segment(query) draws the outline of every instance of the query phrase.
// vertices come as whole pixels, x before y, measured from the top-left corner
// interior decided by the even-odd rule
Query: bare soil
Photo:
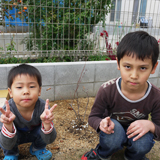
[[[99,141],[99,136],[87,123],[89,114],[92,106],[94,102],[94,97],[90,97],[89,100],[88,106],[86,112],[85,119],[83,124],[79,125],[79,129],[76,125],[78,124],[74,111],[69,104],[73,103],[73,107],[78,114],[77,100],[60,100],[52,102],[50,102],[50,107],[54,104],[58,105],[56,109],[54,111],[54,117],[55,115],[54,123],[57,133],[57,137],[55,141],[51,144],[47,145],[47,149],[48,149],[53,153],[52,160],[80,160],[82,155],[86,152],[90,150],[91,148],[95,148]],[[20,153],[19,158],[21,160],[36,160],[36,157],[31,155],[29,152],[30,143],[28,143],[19,146]],[[160,142],[156,141],[154,146],[150,152],[146,155],[150,160],[160,160]],[[87,104],[88,98],[79,98],[79,101],[78,101],[80,105],[79,110],[80,117],[83,122],[83,120],[85,112],[85,109]],[[123,156],[124,152],[124,149],[112,155],[112,160],[124,160]],[[4,159],[3,158],[3,153],[1,149],[0,150],[0,160]]]

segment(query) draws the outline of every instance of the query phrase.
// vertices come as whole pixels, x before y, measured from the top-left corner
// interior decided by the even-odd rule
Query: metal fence
[[[144,30],[155,37],[158,41],[160,38],[160,0],[0,0],[0,56],[5,58],[11,56],[26,58],[28,57],[32,58],[36,58],[40,56],[51,57],[55,56],[60,57],[68,56],[73,58],[73,62],[85,58],[90,55],[115,55],[117,46],[121,39],[126,33],[137,30]]]

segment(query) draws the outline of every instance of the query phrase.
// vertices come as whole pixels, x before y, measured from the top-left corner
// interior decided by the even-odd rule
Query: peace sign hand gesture
[[[44,126],[45,130],[48,131],[50,129],[51,123],[52,122],[54,118],[53,111],[57,106],[57,104],[53,105],[50,109],[48,109],[49,103],[49,99],[46,100],[45,109],[43,113],[42,113],[40,117]]]
[[[9,132],[13,132],[13,122],[16,117],[10,110],[10,107],[8,101],[7,100],[5,101],[6,107],[6,112],[1,106],[0,108],[1,114],[2,112],[0,119],[0,121],[4,124],[6,128]]]

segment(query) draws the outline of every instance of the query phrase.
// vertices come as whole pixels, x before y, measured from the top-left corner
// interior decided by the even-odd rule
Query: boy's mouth
[[[137,83],[135,82],[130,82],[131,85],[137,85]]]
[[[31,100],[32,99],[22,99],[22,101],[27,102]]]

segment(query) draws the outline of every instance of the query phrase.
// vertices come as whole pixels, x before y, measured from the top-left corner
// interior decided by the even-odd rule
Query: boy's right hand
[[[13,120],[17,117],[10,111],[10,107],[8,101],[7,100],[5,101],[6,107],[6,112],[1,106],[0,108],[1,114],[2,112],[0,119],[0,120],[5,126],[8,131],[12,132],[13,128]]]
[[[102,120],[100,123],[99,129],[105,133],[108,134],[114,133],[114,127],[115,125],[110,118],[111,117],[107,117],[103,119]]]

